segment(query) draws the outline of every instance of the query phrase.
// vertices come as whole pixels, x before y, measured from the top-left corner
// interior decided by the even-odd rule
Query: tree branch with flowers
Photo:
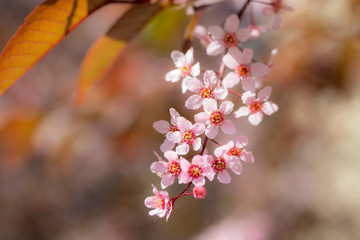
[[[282,11],[292,11],[291,7],[285,4],[283,0],[262,1],[258,0],[246,0],[239,11],[226,18],[223,25],[205,27],[194,23],[188,36],[189,40],[195,37],[200,41],[209,57],[218,56],[220,60],[219,68],[217,72],[211,69],[201,69],[201,63],[194,61],[194,51],[193,46],[183,52],[175,50],[170,54],[176,68],[165,74],[165,80],[172,83],[181,81],[181,90],[183,94],[191,92],[185,103],[185,107],[190,110],[202,110],[194,114],[194,123],[185,118],[173,108],[170,108],[170,122],[163,120],[156,121],[153,125],[156,131],[164,135],[165,139],[160,147],[163,157],[154,150],[157,160],[151,164],[150,170],[161,178],[160,185],[163,190],[171,185],[176,181],[185,186],[183,191],[175,197],[170,198],[169,193],[164,190],[159,191],[156,187],[152,185],[154,195],[146,198],[145,203],[146,207],[151,208],[150,215],[156,215],[168,219],[174,208],[174,204],[179,198],[191,195],[196,199],[203,199],[206,195],[205,185],[216,177],[221,184],[229,184],[232,178],[229,171],[237,175],[242,173],[242,163],[254,163],[254,156],[246,147],[248,143],[248,137],[240,135],[233,139],[222,143],[216,139],[219,133],[219,128],[224,134],[233,135],[236,131],[236,118],[248,116],[248,120],[251,125],[257,126],[262,122],[264,114],[269,116],[278,111],[278,106],[273,102],[269,100],[272,90],[271,86],[263,86],[263,80],[271,70],[272,64],[272,57],[277,54],[277,50],[271,51],[271,57],[267,63],[260,62],[254,59],[254,51],[250,48],[242,48],[242,44],[249,39],[258,38],[265,32],[270,31],[270,27],[257,25],[253,9],[254,4],[263,5],[263,15],[275,17],[271,29],[279,29]],[[193,6],[197,1],[184,1],[181,6],[187,6],[195,11],[197,20],[203,10]],[[247,27],[240,28],[240,21],[246,11],[249,11],[250,23]],[[233,102],[228,100],[229,92],[240,100]],[[210,141],[217,145],[213,151],[208,150]],[[235,106],[238,102],[242,103],[234,111]]]

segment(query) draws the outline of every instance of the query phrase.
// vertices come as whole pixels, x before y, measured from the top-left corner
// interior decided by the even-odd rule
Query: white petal
[[[170,71],[165,75],[165,80],[169,82],[175,82],[179,81],[182,77],[181,70],[179,69],[175,69]]]
[[[167,139],[165,139],[163,143],[162,145],[161,143],[160,150],[163,152],[165,152],[172,149],[175,145],[176,144],[172,142]]]
[[[249,115],[250,114],[250,110],[247,106],[243,106],[241,107],[236,111],[234,112],[234,116],[237,118]]]
[[[216,137],[218,133],[218,127],[214,125],[210,125],[205,131],[205,135],[209,138],[212,139]]]
[[[245,91],[249,91],[254,93],[256,89],[255,79],[254,81],[254,79],[250,77],[247,77],[242,79],[242,87],[244,90]]]
[[[258,112],[259,113],[251,114],[249,115],[248,119],[251,124],[255,126],[256,126],[262,121],[263,115],[262,113]]]
[[[177,68],[180,68],[184,65],[185,61],[185,57],[184,53],[183,53],[179,51],[176,50],[171,52],[171,57],[174,63]]]
[[[237,15],[235,14],[233,14],[229,16],[226,20],[224,26],[225,31],[232,33],[236,32],[239,26],[240,22],[240,21]]]
[[[192,181],[194,185],[204,185],[205,183],[205,178],[202,176],[200,176],[194,179],[192,180],[194,181]]]
[[[213,56],[224,53],[225,51],[225,46],[221,43],[223,42],[218,41],[214,40],[216,41],[212,41],[208,46],[206,50],[207,54],[211,56]]]
[[[181,140],[181,133],[178,131],[174,132],[170,132],[166,134],[166,136],[167,140],[168,140],[174,143],[179,143]]]
[[[193,53],[193,49],[191,46],[190,50],[189,48],[185,55],[185,62],[189,64],[192,64],[194,62]]]
[[[208,30],[209,32],[215,40],[222,40],[224,36],[224,32],[222,28],[219,26],[210,26]]]
[[[219,173],[218,174],[217,179],[218,179],[220,183],[227,184],[229,184],[231,182],[231,178],[229,174],[225,169],[224,171],[223,171]]]
[[[199,79],[195,78],[188,78],[186,81],[186,87],[191,91],[196,93],[200,92],[200,91],[204,86],[203,84]]]
[[[201,138],[199,137],[200,138],[196,138],[194,142],[192,144],[194,150],[197,151],[201,148],[202,144],[201,143]]]
[[[227,119],[222,123],[221,127],[222,131],[227,134],[231,134],[235,133],[236,129],[234,125],[231,120]]]
[[[228,94],[228,90],[224,87],[222,86],[218,86],[220,87],[216,87],[213,92],[214,98],[218,100],[222,100],[226,98]]]
[[[200,108],[202,105],[202,98],[198,95],[193,95],[189,97],[185,103],[185,106],[186,108],[195,110]]]
[[[250,48],[245,48],[242,53],[242,57],[243,63],[245,63],[246,64],[251,62],[253,55],[253,50]]]
[[[240,64],[235,58],[233,54],[230,53],[233,52],[236,54],[237,54],[236,52],[238,51],[234,50],[236,51],[232,50],[228,50],[230,51],[223,57],[223,61],[225,65],[229,68],[234,70],[237,69],[237,68]],[[232,49],[238,49],[236,48],[229,48]]]
[[[177,156],[176,152],[172,151],[167,151],[164,153],[164,157],[170,161],[174,161],[178,160],[178,154]]]
[[[272,87],[271,86],[267,86],[265,87],[261,90],[258,93],[258,97],[260,101],[264,101],[268,100],[268,99],[270,96],[272,91]]]
[[[203,99],[203,105],[205,112],[206,112],[210,114],[215,111],[217,110],[217,104],[216,100],[212,99]]]
[[[271,115],[278,110],[278,108],[277,104],[276,104],[272,102],[268,101],[269,102],[265,102],[263,105],[262,109],[263,113],[267,115]]]
[[[179,155],[186,155],[189,151],[189,145],[185,143],[183,143],[179,145],[176,148],[176,153]]]
[[[183,132],[187,130],[192,128],[192,123],[188,120],[183,117],[178,117],[177,120],[177,125],[180,130],[181,131]]]
[[[251,73],[254,77],[255,76],[259,77],[267,75],[270,71],[270,68],[266,65],[262,63],[253,63],[250,68]]]
[[[254,162],[254,158],[253,154],[249,151],[247,151],[247,150],[243,152],[241,158],[242,160],[249,163],[253,163]]]
[[[242,148],[248,144],[248,138],[245,136],[238,136],[236,140],[236,147]]]
[[[166,175],[162,176],[161,182],[161,186],[163,189],[173,184],[175,179],[175,176],[174,176],[170,174],[164,174]]]
[[[200,63],[198,62],[192,66],[191,69],[191,76],[196,77],[200,74]]]
[[[209,114],[208,114],[204,112],[201,112],[195,115],[194,116],[195,122],[205,124],[209,121]]]
[[[231,170],[236,174],[239,175],[242,173],[242,165],[239,159],[237,157],[236,160],[231,162],[230,165]]]
[[[153,126],[155,130],[162,134],[164,134],[168,133],[170,129],[170,125],[167,121],[163,120],[159,120],[159,121],[154,122]]]
[[[239,41],[244,42],[250,38],[251,36],[251,31],[252,33],[251,29],[247,28],[243,28],[239,29],[236,33],[236,36]]]
[[[229,113],[233,110],[234,106],[234,102],[233,104],[231,101],[225,101],[223,102],[222,102],[219,108],[220,111],[225,115],[231,114]]]
[[[182,92],[183,94],[186,93],[187,89],[186,82],[188,78],[189,77],[185,77],[182,82],[181,85]]]
[[[247,105],[254,101],[255,99],[255,93],[248,91],[242,94],[242,99],[243,103]]]
[[[209,87],[214,86],[217,82],[217,77],[214,71],[210,70],[207,70],[204,74],[204,79],[203,77],[205,85],[205,86]]]
[[[176,118],[180,116],[180,115],[174,108],[170,108],[169,113],[170,111],[171,120],[171,124],[176,124]]]
[[[227,88],[231,88],[238,84],[240,80],[240,79],[239,75],[234,72],[231,72],[227,74],[222,81],[222,85]]]
[[[205,129],[205,125],[201,123],[195,123],[192,128],[195,135],[198,136],[204,133]]]

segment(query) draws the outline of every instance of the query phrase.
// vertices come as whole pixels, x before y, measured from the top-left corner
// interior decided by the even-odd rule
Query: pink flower
[[[196,122],[206,124],[205,134],[208,138],[212,139],[216,137],[218,133],[219,126],[223,132],[227,134],[231,134],[235,133],[235,127],[231,120],[225,118],[226,115],[230,114],[233,109],[234,105],[231,101],[223,101],[218,109],[217,105],[217,101],[213,99],[203,99],[203,105],[205,112],[198,113],[194,117]]]
[[[176,82],[180,80],[181,78],[194,77],[198,76],[200,73],[200,65],[199,63],[193,64],[194,63],[193,52],[193,48],[190,48],[185,54],[179,51],[172,51],[171,56],[172,59],[176,67],[176,69],[169,71],[165,76],[165,80],[169,82]],[[187,91],[184,80],[182,84],[182,90],[184,94]]]
[[[271,93],[272,89],[269,85],[258,92],[258,96],[257,99],[255,93],[249,92],[251,91],[246,92],[242,95],[242,99],[243,103],[248,106],[243,106],[233,113],[236,118],[249,115],[248,119],[251,124],[256,126],[261,122],[263,117],[263,112],[267,115],[271,115],[278,110],[278,106],[274,103],[270,101],[267,101]]]
[[[227,155],[226,154],[226,148],[223,146],[219,146],[221,147],[217,147],[214,151],[215,158],[211,157],[212,158],[208,158],[208,162],[213,170],[215,175],[215,173],[218,173],[217,178],[220,183],[227,184],[231,182],[231,177],[229,173],[227,172],[227,168],[230,168],[234,173],[239,174],[240,174],[242,170],[242,166],[240,160],[237,158],[233,158]]]
[[[264,76],[269,73],[269,67],[264,64],[259,62],[255,63],[251,63],[253,56],[253,50],[249,48],[246,48],[242,51],[236,48],[231,48],[227,54],[223,57],[223,61],[227,67],[234,70],[234,71],[227,74],[221,83],[227,88],[231,88],[238,84],[241,78],[243,80],[242,84],[245,91],[250,91],[255,92],[255,82],[252,78]]]
[[[248,143],[248,140],[246,136],[239,136],[236,140],[236,142],[230,141],[225,145],[224,146],[225,152],[226,150],[225,157],[234,158],[247,162],[251,163],[254,162],[254,157],[252,153],[244,148]],[[241,172],[240,170],[240,172],[239,175]]]
[[[193,189],[193,195],[195,199],[204,199],[206,195],[207,192],[206,191],[205,187],[204,187],[201,185],[196,185]]]
[[[189,121],[183,117],[178,117],[176,121],[176,124],[179,130],[179,131],[169,133],[167,136],[170,141],[179,144],[176,148],[176,153],[180,155],[184,155],[188,153],[190,148],[189,146],[190,144],[192,145],[194,150],[196,151],[200,149],[201,145],[201,138],[199,137],[198,136],[205,132],[205,127],[203,124],[199,123],[194,124],[194,125]]]
[[[204,74],[203,83],[196,78],[190,78],[186,80],[186,85],[187,89],[188,89],[196,94],[189,97],[185,103],[185,106],[190,109],[196,110],[202,106],[203,99],[212,98],[218,100],[223,100],[227,96],[228,92],[226,88],[222,86],[216,86],[217,82],[217,78],[215,72],[211,70],[207,70]]]
[[[283,1],[284,0],[272,0],[272,2],[270,3],[272,6],[264,8],[263,11],[264,15],[265,15],[269,16],[274,15],[274,18],[273,29],[278,29],[280,26],[281,18],[279,14],[282,10],[291,11],[293,11],[293,8],[290,6],[284,4]]]
[[[254,25],[256,24],[253,24],[249,25],[249,27],[250,31],[251,29],[250,36],[253,38],[261,37],[260,36],[263,32],[267,32],[269,30],[268,27],[264,26]]]
[[[214,175],[211,168],[207,163],[207,159],[212,156],[206,155],[195,155],[193,158],[191,163],[185,159],[181,159],[180,162],[181,169],[182,171],[179,177],[180,182],[186,184],[191,182],[195,185],[203,185],[205,184],[205,180],[204,176],[206,176],[211,182],[213,179]]]
[[[159,132],[160,133],[168,135],[170,133],[179,131],[179,130],[176,124],[176,120],[180,115],[175,109],[171,108],[169,109],[171,118],[170,123],[164,120],[161,120],[154,122],[153,126],[155,130]],[[161,152],[165,152],[172,149],[175,145],[175,143],[171,141],[166,138],[163,143],[160,147]]]
[[[234,47],[238,47],[240,41],[245,42],[250,36],[251,30],[246,28],[242,28],[238,30],[239,25],[240,21],[237,15],[233,14],[227,18],[224,25],[224,29],[219,26],[213,26],[209,27],[209,31],[212,36],[214,40],[208,46],[206,50],[208,55],[216,55],[224,53],[226,49]]]
[[[159,155],[155,153],[155,154],[158,158],[159,161],[153,163],[150,168],[153,173],[155,173],[161,177],[161,185],[163,189],[173,184],[176,176],[177,176],[181,173],[180,160],[181,158],[179,159],[177,154],[173,151],[166,151],[164,154],[165,158],[169,161],[164,161]]]
[[[173,204],[169,197],[169,196],[168,192],[164,191],[158,191],[156,187],[152,184],[154,196],[150,196],[145,199],[144,203],[146,207],[150,208],[154,208],[153,210],[149,211],[149,215],[151,216],[156,215],[160,217],[161,218],[165,216],[166,214],[166,219],[167,221],[169,217],[173,207]]]

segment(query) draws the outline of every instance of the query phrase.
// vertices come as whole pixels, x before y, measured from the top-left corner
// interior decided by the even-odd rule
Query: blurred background
[[[169,55],[173,49],[181,49],[183,33],[190,18],[182,11],[168,11],[160,15],[121,55],[111,72],[89,92],[82,107],[75,106],[78,71],[85,53],[97,37],[103,34],[116,19],[126,10],[127,6],[113,4],[102,8],[85,21],[36,65],[0,98],[0,239],[42,240],[53,239],[57,240],[182,239],[206,240],[225,239],[268,240],[360,240],[360,0],[301,0],[286,0],[295,10],[282,13],[282,26],[280,30],[266,33],[260,38],[248,42],[246,46],[253,46],[257,60],[267,61],[273,48],[279,49],[270,75],[264,83],[273,86],[272,99],[281,109],[271,117],[266,117],[258,127],[251,126],[246,119],[237,119],[237,135],[247,135],[249,139],[248,149],[255,155],[255,164],[245,164],[242,175],[233,177],[230,185],[223,185],[215,181],[207,185],[208,195],[204,200],[195,200],[191,197],[179,199],[168,222],[163,219],[148,216],[148,210],[143,203],[145,197],[152,195],[151,182],[160,188],[160,180],[148,169],[156,159],[152,150],[158,151],[164,137],[152,128],[153,122],[160,119],[169,120],[169,108],[173,107],[190,120],[194,112],[182,107],[189,94],[181,94],[180,83],[166,83],[163,75],[174,67]],[[0,50],[4,46],[33,8],[43,1],[37,0],[16,1],[0,0]],[[199,23],[207,27],[222,23],[227,16],[238,11],[245,1],[231,0],[205,9]],[[221,58],[206,56],[204,48],[195,40],[195,59],[201,63],[202,69],[217,68]],[[258,22],[271,27],[274,18],[259,16],[262,5],[254,4]],[[176,185],[168,190],[174,197],[183,189]],[[246,12],[241,23],[246,24],[249,16]]]

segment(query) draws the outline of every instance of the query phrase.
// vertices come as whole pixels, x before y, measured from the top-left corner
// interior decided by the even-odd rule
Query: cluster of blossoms
[[[170,121],[161,120],[156,122],[152,125],[159,133],[164,134],[165,139],[160,148],[162,156],[155,152],[157,159],[150,167],[151,171],[161,177],[161,188],[164,189],[174,184],[175,180],[180,184],[186,184],[184,191],[174,198],[170,198],[167,191],[160,191],[152,184],[154,196],[146,197],[145,202],[146,207],[153,208],[148,214],[168,218],[177,199],[184,196],[192,195],[197,199],[203,199],[206,194],[205,184],[209,181],[213,181],[215,176],[220,183],[227,184],[231,182],[231,177],[229,170],[238,176],[242,171],[242,162],[252,163],[254,159],[253,154],[245,148],[248,142],[247,136],[238,136],[234,141],[230,140],[222,144],[215,140],[219,133],[219,128],[225,134],[231,135],[236,133],[234,119],[247,116],[250,123],[255,126],[262,122],[264,114],[271,115],[278,110],[278,106],[269,100],[272,88],[268,86],[262,87],[263,78],[270,72],[271,62],[263,63],[253,59],[253,50],[249,48],[241,48],[243,42],[260,35],[261,31],[254,33],[254,29],[266,29],[257,26],[253,21],[247,28],[239,28],[240,22],[238,15],[233,14],[226,19],[223,26],[211,26],[207,29],[202,26],[196,26],[193,33],[204,45],[209,56],[221,55],[221,62],[218,73],[212,70],[201,70],[199,63],[194,61],[194,53],[192,47],[185,52],[173,51],[171,57],[176,68],[168,72],[165,77],[165,81],[172,82],[182,81],[181,87],[183,93],[190,94],[185,103],[186,109],[201,111],[194,114],[194,123],[180,115],[175,109],[170,108]],[[265,3],[264,14],[275,14],[274,28],[278,27],[280,19],[278,14],[280,10],[291,10],[291,8],[283,4],[281,0],[274,0],[269,3]],[[213,151],[205,150],[209,141],[217,144]],[[233,94],[239,99],[234,102],[227,100],[228,94]],[[244,8],[251,7],[251,0],[245,3]],[[241,92],[232,90],[240,86]],[[241,105],[234,111],[235,104]]]

